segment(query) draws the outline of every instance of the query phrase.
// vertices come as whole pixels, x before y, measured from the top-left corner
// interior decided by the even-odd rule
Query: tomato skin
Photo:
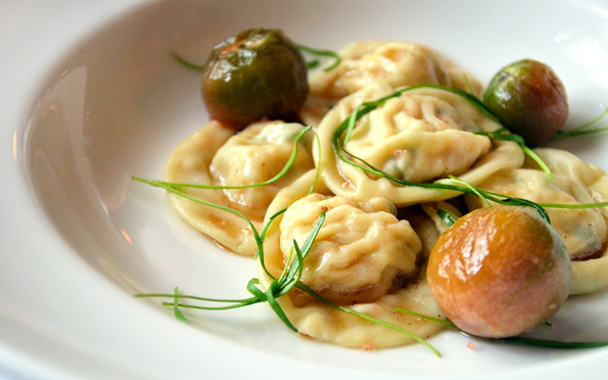
[[[204,66],[202,77],[202,97],[210,117],[239,130],[252,123],[264,119],[293,121],[308,95],[307,68],[303,57],[295,44],[285,36],[280,29],[250,29],[227,39],[213,49]]]
[[[545,143],[563,127],[568,117],[569,109],[566,91],[562,82],[552,68],[541,62],[529,59],[525,59],[513,63],[500,70],[492,79],[484,95],[483,100],[486,105],[499,119],[503,125],[515,134],[521,135],[529,146],[536,146]]]
[[[427,275],[433,297],[446,316],[462,330],[474,335],[491,338],[500,338],[518,335],[536,328],[554,315],[569,294],[571,270],[570,256],[557,232],[530,207],[494,206],[476,210],[457,220],[438,240],[430,254]]]

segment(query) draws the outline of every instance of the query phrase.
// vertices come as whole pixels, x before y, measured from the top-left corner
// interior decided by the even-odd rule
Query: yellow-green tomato
[[[569,110],[566,91],[562,82],[552,68],[536,60],[524,59],[511,64],[500,70],[492,79],[483,97],[483,101],[490,110],[498,117],[502,124],[512,132],[522,136],[528,145],[535,146],[546,142],[558,132],[564,125],[568,117]]]
[[[227,39],[214,48],[204,66],[202,77],[202,97],[210,117],[238,130],[252,123],[263,119],[278,120],[293,120],[308,95],[307,69],[306,64],[297,46],[278,29],[250,29]]]
[[[570,257],[562,240],[553,228],[540,217],[532,208],[516,206],[494,206],[476,210],[460,218],[439,238],[430,255],[427,271],[428,280],[433,297],[446,316],[462,330],[477,336],[495,338],[515,336],[531,330],[544,323],[555,314],[568,295],[571,275]]]

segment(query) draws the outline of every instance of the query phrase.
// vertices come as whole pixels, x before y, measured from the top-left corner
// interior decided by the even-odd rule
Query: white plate
[[[0,248],[0,374],[10,378],[78,379],[321,378],[455,378],[459,377],[510,378],[516,375],[539,378],[599,378],[608,356],[608,349],[563,351],[494,344],[445,331],[430,340],[445,355],[441,360],[419,345],[371,353],[334,347],[300,338],[289,332],[264,304],[238,311],[197,313],[193,325],[182,324],[153,301],[132,298],[139,291],[169,292],[177,285],[183,292],[215,297],[246,297],[245,284],[255,273],[252,260],[224,253],[184,224],[170,211],[163,192],[131,181],[130,175],[159,178],[166,158],[173,147],[207,120],[200,100],[198,74],[175,63],[167,53],[172,50],[201,63],[212,46],[225,37],[252,26],[280,27],[297,42],[321,48],[337,48],[356,40],[376,38],[408,40],[429,44],[478,76],[485,83],[504,64],[527,56],[550,63],[566,83],[571,103],[570,127],[597,115],[608,106],[608,4],[604,1],[332,1],[118,1],[93,2],[16,0],[0,2],[1,60],[2,171]],[[608,293],[570,300],[559,319],[570,321],[560,333],[576,339],[607,339]],[[563,146],[608,170],[607,136],[571,140]],[[473,340],[475,351],[466,347]]]

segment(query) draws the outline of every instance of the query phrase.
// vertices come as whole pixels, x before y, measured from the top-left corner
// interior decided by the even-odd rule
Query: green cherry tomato
[[[295,119],[297,113],[308,95],[307,68],[303,57],[296,45],[278,29],[250,29],[227,39],[214,48],[204,66],[202,77],[202,98],[211,117],[238,130],[256,121],[267,119],[273,120],[280,119],[286,120]]]
[[[529,146],[535,146],[546,142],[562,128],[568,117],[568,104],[566,91],[562,82],[552,69],[544,63],[529,59],[525,59],[506,66],[493,77],[482,100],[487,106],[511,132],[521,135]]]

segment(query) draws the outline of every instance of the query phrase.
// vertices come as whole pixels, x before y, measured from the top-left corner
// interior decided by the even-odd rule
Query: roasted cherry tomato
[[[476,210],[462,217],[440,236],[430,255],[427,270],[428,280],[433,297],[446,316],[462,330],[477,336],[496,338],[515,336],[533,329],[545,322],[556,313],[569,294],[571,270],[570,257],[562,240],[553,228],[532,208],[520,206],[494,206]]]
[[[211,117],[238,130],[256,121],[264,119],[293,120],[308,95],[307,68],[304,59],[296,45],[278,29],[250,29],[230,38],[219,44],[213,49],[204,67],[202,78],[202,98]]]
[[[522,136],[528,145],[535,146],[546,142],[558,132],[564,125],[568,117],[569,110],[566,91],[562,81],[550,67],[543,63],[529,59],[525,59],[506,66],[493,77],[482,100],[487,106],[500,120],[502,124],[514,133]]]

